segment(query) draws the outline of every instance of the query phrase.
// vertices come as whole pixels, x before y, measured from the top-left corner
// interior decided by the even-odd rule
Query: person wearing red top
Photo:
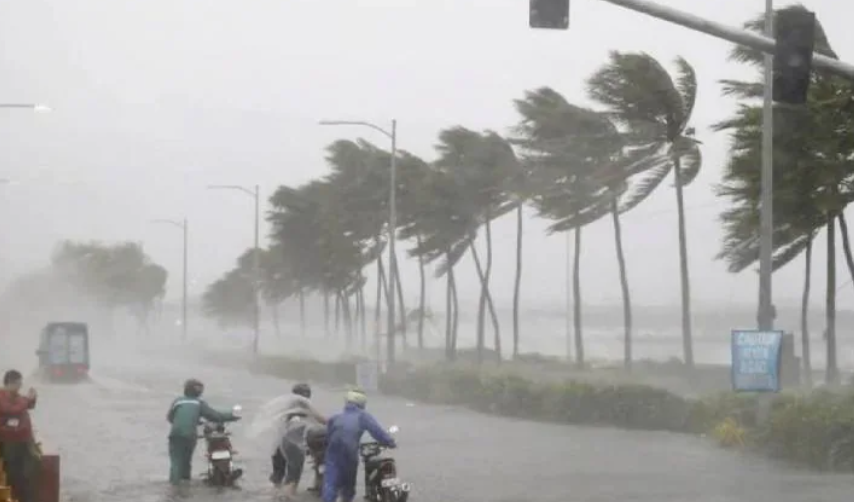
[[[15,370],[10,370],[5,373],[3,380],[3,389],[0,389],[0,449],[13,495],[18,502],[32,502],[35,495],[34,487],[35,472],[34,439],[29,410],[34,409],[37,399],[36,391],[31,388],[25,396],[20,393],[23,381],[21,373]]]

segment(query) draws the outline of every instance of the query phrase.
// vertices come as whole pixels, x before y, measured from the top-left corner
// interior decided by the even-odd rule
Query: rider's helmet
[[[345,402],[348,404],[353,404],[360,408],[365,409],[367,402],[367,396],[363,390],[356,388],[348,391],[345,396]]]
[[[185,397],[192,398],[200,398],[204,390],[204,384],[200,380],[194,379],[188,379],[184,385],[184,393]]]
[[[311,388],[307,383],[299,383],[294,385],[292,389],[292,393],[303,397],[308,399],[311,398],[312,393]]]

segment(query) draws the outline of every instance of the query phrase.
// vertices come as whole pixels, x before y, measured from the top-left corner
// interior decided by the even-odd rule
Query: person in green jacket
[[[202,417],[207,421],[223,423],[241,419],[231,412],[223,412],[212,409],[201,397],[204,390],[204,384],[195,378],[185,381],[183,396],[175,399],[171,405],[167,414],[167,419],[171,426],[168,441],[169,445],[170,471],[169,479],[172,486],[191,479],[192,460],[197,441],[197,428]]]

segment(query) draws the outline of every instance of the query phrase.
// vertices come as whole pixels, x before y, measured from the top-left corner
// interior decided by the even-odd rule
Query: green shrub
[[[398,365],[380,377],[381,392],[426,402],[466,406],[479,411],[529,419],[580,425],[605,425],[629,429],[652,430],[706,434],[727,423],[742,436],[745,444],[773,457],[794,461],[816,468],[854,471],[854,393],[814,392],[807,394],[787,393],[772,397],[770,404],[757,394],[718,393],[698,400],[682,397],[665,390],[645,385],[629,384],[616,385],[567,380],[562,382],[536,382],[502,368],[480,372],[474,365],[453,365],[441,364],[417,367]],[[251,370],[290,379],[333,384],[354,383],[357,360],[330,363],[267,357],[253,361]]]
[[[837,393],[821,390],[808,394],[787,394],[777,397],[772,404],[768,420],[757,427],[754,432],[755,444],[772,456],[788,459],[820,469],[835,469],[854,470],[854,399],[850,393]]]

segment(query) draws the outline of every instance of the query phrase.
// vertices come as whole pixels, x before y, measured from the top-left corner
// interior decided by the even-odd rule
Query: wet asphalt
[[[833,502],[849,500],[854,490],[854,476],[815,473],[782,465],[757,456],[722,450],[706,439],[677,434],[632,432],[603,428],[577,428],[493,417],[451,407],[431,406],[373,395],[368,408],[386,426],[398,424],[400,448],[396,451],[401,477],[413,485],[412,502],[631,502]],[[101,362],[93,372],[92,382],[78,385],[52,385],[37,383],[41,397],[34,419],[47,451],[62,455],[62,500],[75,502],[270,501],[278,499],[267,481],[270,467],[268,439],[251,434],[253,416],[263,404],[289,390],[289,382],[234,369],[206,367],[164,356],[146,356]],[[240,403],[247,418],[231,427],[245,474],[241,490],[215,491],[196,482],[181,492],[174,492],[165,481],[168,471],[165,411],[187,377],[197,377],[206,381],[208,403],[223,410]],[[341,389],[316,388],[316,403],[329,414],[341,408]],[[204,465],[198,450],[193,470],[201,474]],[[315,500],[310,494],[300,499]]]

